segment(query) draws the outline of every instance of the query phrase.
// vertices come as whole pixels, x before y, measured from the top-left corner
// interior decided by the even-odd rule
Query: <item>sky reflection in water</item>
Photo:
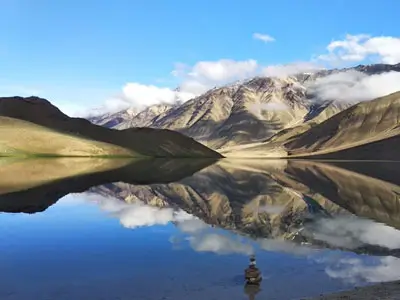
[[[335,250],[319,250],[303,245],[269,239],[253,239],[211,226],[181,210],[153,207],[141,204],[129,204],[113,198],[88,193],[68,195],[43,212],[30,215],[24,214],[0,214],[1,269],[0,299],[189,299],[247,299],[243,291],[243,271],[248,261],[248,255],[256,252],[258,265],[264,276],[262,288],[256,299],[295,299],[306,296],[312,296],[373,282],[400,279],[400,259],[390,256],[374,257]],[[339,246],[356,247],[359,240],[393,248],[399,248],[400,235],[399,231],[385,225],[354,217],[344,217],[321,223],[317,232],[318,238]]]

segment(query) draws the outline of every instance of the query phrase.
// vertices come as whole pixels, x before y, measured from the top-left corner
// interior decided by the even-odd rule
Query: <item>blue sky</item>
[[[327,46],[334,40],[346,40],[346,34],[354,35],[369,34],[364,40],[382,37],[395,39],[378,49],[377,42],[369,46],[368,55],[362,55],[357,59],[345,59],[347,63],[356,65],[370,58],[386,62],[384,55],[397,58],[399,52],[386,54],[384,49],[397,44],[400,33],[396,14],[400,9],[400,2],[393,0],[376,1],[346,0],[326,1],[307,0],[255,1],[224,0],[208,1],[117,0],[113,1],[37,0],[0,0],[0,91],[1,95],[18,94],[37,94],[62,105],[85,106],[96,105],[107,99],[118,97],[128,83],[174,88],[189,77],[198,62],[217,62],[223,59],[230,59],[229,63],[222,66],[227,73],[231,73],[229,67],[236,62],[254,60],[260,66],[306,62],[327,52]],[[179,77],[171,75],[177,63],[186,64],[185,69]],[[274,41],[266,42],[254,38],[255,32],[273,37]],[[218,77],[217,83],[241,79],[241,75],[226,78]],[[203,88],[213,85],[208,72],[202,82]],[[199,93],[199,88],[195,91],[188,88],[187,93]],[[215,70],[215,64],[207,66]],[[253,74],[248,68],[247,76]],[[241,73],[237,68],[235,74]]]

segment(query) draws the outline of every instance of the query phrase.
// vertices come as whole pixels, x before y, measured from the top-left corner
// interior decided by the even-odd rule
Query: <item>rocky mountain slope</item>
[[[329,219],[334,216],[349,217],[353,214],[368,218],[400,228],[400,220],[397,215],[399,204],[400,187],[394,184],[335,166],[319,163],[295,161],[232,161],[222,160],[179,182],[163,185],[135,186],[124,183],[120,183],[91,189],[91,191],[107,197],[113,197],[129,203],[140,203],[160,207],[176,207],[196,216],[210,224],[257,237],[293,240],[300,242],[309,241],[317,242],[312,233],[306,231],[315,229],[312,224],[306,225],[310,217]],[[399,171],[394,169],[390,176],[399,176]],[[379,166],[372,164],[371,171],[379,170]]]
[[[299,128],[293,128],[289,130],[280,132],[264,143],[249,145],[242,149],[234,148],[222,153],[228,156],[263,156],[267,153],[283,156],[299,156],[304,157],[309,156],[322,158],[361,159],[388,159],[395,160],[400,158],[397,150],[400,145],[399,141],[400,135],[400,91],[393,94],[370,101],[359,103],[345,110],[318,124],[317,123],[303,130],[306,123]]]
[[[305,89],[293,78],[280,79],[274,78],[255,78],[241,85],[228,86],[211,90],[204,94],[194,99],[165,111],[150,121],[142,122],[135,118],[121,123],[122,127],[131,124],[156,128],[164,128],[174,130],[189,136],[206,145],[215,149],[225,146],[250,143],[264,140],[280,130],[292,125],[301,120],[308,114],[310,105],[305,100]],[[102,124],[94,120],[90,119],[97,124]],[[112,128],[121,127],[117,125]]]
[[[176,109],[172,109],[152,123],[153,128],[168,128],[176,130],[194,138],[199,141],[215,149],[225,146],[249,143],[262,140],[305,117],[308,111],[308,104],[304,101],[305,89],[290,78],[283,79],[271,78],[255,78],[243,84],[224,87],[210,91],[199,97],[185,103]]]
[[[324,151],[328,151],[332,152],[346,148],[349,148],[370,142],[385,139],[400,134],[400,91],[393,94],[370,101],[357,104],[339,113],[304,133],[285,145],[290,150],[289,154],[316,153],[320,153]]]
[[[160,114],[150,121],[141,122],[133,117],[131,125],[171,129],[185,134],[210,147],[219,151],[229,152],[232,147],[275,141],[285,141],[306,131],[338,113],[352,106],[355,102],[321,99],[315,94],[313,85],[316,81],[327,76],[346,71],[359,72],[363,74],[374,75],[392,71],[400,72],[400,64],[394,65],[377,64],[373,65],[362,65],[352,68],[345,69],[323,70],[319,72],[299,74],[283,78],[256,77],[248,81],[213,89],[200,96],[180,105],[171,108]]]
[[[136,115],[140,113],[140,109],[139,109],[132,107],[131,108],[114,113],[110,113],[102,114],[94,116],[88,118],[89,121],[97,125],[103,126],[108,128],[112,128],[126,121],[126,120],[130,120],[134,118]]]
[[[138,112],[134,117],[128,118],[123,118],[123,121],[116,125],[111,128],[118,129],[127,129],[135,127],[152,127],[152,123],[156,121],[158,117],[168,111],[173,106],[166,104],[158,104],[160,105],[155,105],[148,107],[142,111]]]
[[[126,129],[134,127],[150,127],[153,120],[158,116],[164,113],[173,107],[172,105],[164,104],[159,104],[150,106],[142,110],[137,108],[132,107],[115,113],[106,114],[102,115],[94,116],[88,118],[89,121],[97,125],[103,126],[108,128],[121,129]]]
[[[133,128],[125,130],[115,130],[95,125],[85,119],[71,118],[64,114],[47,100],[35,97],[24,98],[20,97],[0,98],[0,150],[3,155],[54,155],[87,156],[121,155],[134,156],[169,157],[220,157],[219,154],[188,137],[174,131],[146,128]]]

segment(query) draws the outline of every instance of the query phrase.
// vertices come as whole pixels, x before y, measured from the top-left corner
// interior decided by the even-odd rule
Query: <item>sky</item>
[[[400,63],[400,28],[397,13],[400,9],[400,2],[395,0],[372,1],[364,0],[342,0],[330,1],[304,0],[300,1],[226,0],[205,1],[161,0],[84,0],[0,0],[0,96],[18,95],[25,96],[34,95],[45,97],[70,115],[77,115],[92,108],[104,108],[110,111],[119,109],[127,105],[151,105],[162,101],[171,102],[178,98],[185,101],[213,87],[258,75],[277,76],[324,67],[338,67],[378,62],[389,63]],[[179,86],[180,92],[173,91]]]
[[[264,238],[253,240],[226,230],[208,225],[196,217],[179,210],[173,210],[169,207],[159,208],[137,203],[126,203],[117,199],[93,194],[68,194],[44,212],[35,214],[1,214],[2,228],[0,239],[7,246],[2,249],[2,269],[7,276],[2,279],[2,287],[12,287],[15,280],[32,283],[32,273],[41,268],[40,276],[31,284],[26,284],[24,291],[19,291],[19,295],[34,294],[46,285],[53,287],[47,292],[60,294],[60,282],[69,285],[70,295],[75,295],[84,290],[96,291],[107,282],[106,289],[114,293],[127,294],[125,286],[131,284],[131,277],[137,274],[147,275],[149,265],[155,264],[157,272],[151,273],[164,283],[158,286],[158,291],[171,293],[179,299],[178,288],[171,290],[171,285],[185,279],[186,287],[206,288],[218,282],[227,283],[217,285],[225,290],[233,286],[231,280],[245,267],[249,254],[256,253],[257,263],[268,282],[279,287],[281,282],[293,279],[294,291],[299,284],[299,275],[292,269],[301,270],[304,281],[299,286],[311,293],[319,293],[331,289],[341,289],[352,286],[399,279],[400,258],[358,255],[349,251],[316,250],[304,245],[297,245],[289,241]],[[354,216],[343,216],[322,221],[313,228],[318,238],[333,246],[341,246],[353,249],[361,245],[357,241],[397,249],[399,244],[399,230]],[[291,294],[279,289],[265,291],[280,298]],[[182,261],[191,261],[197,272],[188,272]],[[76,285],[76,280],[85,280],[85,286]],[[222,264],[226,272],[216,273]],[[139,289],[132,298],[144,290]],[[15,264],[16,259],[24,263]],[[346,287],[338,283],[345,282]],[[100,270],[108,270],[104,274]],[[56,272],[62,268],[63,272]]]

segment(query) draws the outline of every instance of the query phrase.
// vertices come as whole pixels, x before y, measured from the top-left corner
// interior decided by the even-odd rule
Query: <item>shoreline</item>
[[[327,294],[323,294],[317,297],[307,298],[302,300],[332,300],[336,299],[367,300],[377,300],[375,299],[384,300],[396,300],[400,299],[400,280],[396,281],[384,282],[376,284],[363,287],[357,287],[353,289],[335,293]]]

